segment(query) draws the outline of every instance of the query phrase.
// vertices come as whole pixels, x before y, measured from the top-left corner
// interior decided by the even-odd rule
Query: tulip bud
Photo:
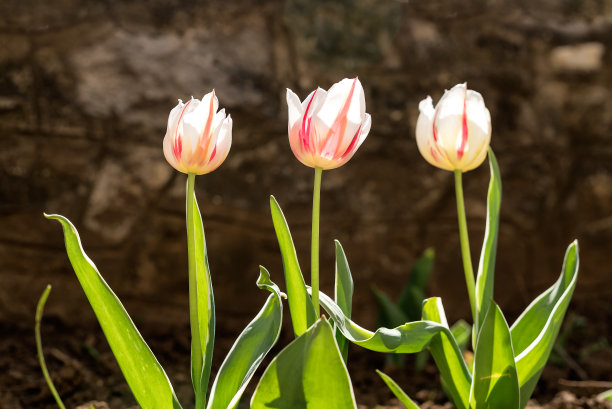
[[[288,129],[290,145],[294,154],[304,165],[315,168],[334,169],[346,163],[353,155],[366,138],[371,126],[371,116],[365,112],[365,98],[363,89],[358,79],[345,79],[335,84],[327,91],[320,88],[313,91],[302,103],[296,94],[287,88],[288,117]]]
[[[418,148],[423,157],[431,164],[440,168],[451,171],[458,170],[465,172],[473,169],[480,165],[486,157],[491,135],[491,123],[490,114],[484,103],[482,96],[477,92],[467,89],[467,84],[458,84],[444,94],[434,109],[431,97],[422,100],[419,105],[420,114],[417,121],[416,130],[416,136]]]
[[[163,150],[167,161],[177,170],[184,173],[192,173],[199,175],[208,173],[216,169],[226,158],[231,145],[232,133],[232,120],[230,115],[226,116],[224,108],[218,112],[218,100],[213,91],[204,96],[201,101],[193,98],[185,104],[180,99],[177,106],[170,112],[166,134],[163,141]]]

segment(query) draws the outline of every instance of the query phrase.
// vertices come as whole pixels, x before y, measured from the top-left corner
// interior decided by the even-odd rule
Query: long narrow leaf
[[[429,348],[432,355],[440,372],[445,391],[450,397],[457,408],[462,409],[467,409],[469,401],[470,389],[472,381],[472,377],[468,368],[463,359],[460,348],[452,334],[448,328],[448,324],[442,304],[441,299],[437,297],[433,297],[426,300],[423,304],[422,314],[424,319],[436,322],[447,330],[441,332],[432,338]]]
[[[199,339],[193,339],[192,342],[197,342],[202,352],[202,362],[192,366],[192,370],[201,368],[200,373],[194,373],[194,384],[196,387],[196,399],[203,400],[205,399],[209,383],[215,335],[215,308],[213,290],[203,225],[201,214],[197,202],[196,197],[194,192],[193,199],[193,217],[195,240],[196,293],[198,330]]]
[[[579,253],[578,244],[575,240],[568,248],[564,260],[561,274],[556,283],[533,301],[511,327],[511,332],[519,381],[521,388],[521,408],[525,405],[535,386],[541,372],[547,361],[553,346],[572,295],[576,285],[579,263]]]
[[[257,284],[260,289],[265,289],[271,292],[266,302],[258,314],[247,326],[237,339],[221,366],[212,387],[207,409],[232,409],[236,407],[248,383],[265,356],[276,343],[279,337],[282,323],[282,303],[281,298],[282,294],[277,286],[270,279],[269,273],[264,267],[260,266],[260,276]]]
[[[510,333],[507,322],[497,304],[491,301],[491,306],[482,324],[478,339],[475,353],[474,364],[473,384],[470,399],[470,408],[477,409],[502,408],[507,409],[519,409],[520,397],[518,378],[514,358]]]
[[[346,317],[351,318],[352,310],[352,300],[354,287],[352,277],[347,258],[342,246],[338,240],[335,240],[336,265],[335,278],[335,301],[343,312]],[[349,341],[344,337],[339,329],[335,329],[335,334],[339,349],[345,362],[347,362]]]
[[[312,301],[307,293],[303,276],[300,269],[295,248],[293,242],[288,225],[280,207],[272,195],[270,198],[270,204],[273,222],[280,248],[283,264],[290,312],[295,335],[298,336],[304,333],[316,320],[316,315]]]
[[[495,156],[491,148],[489,148],[490,181],[487,199],[487,212],[485,234],[478,269],[476,283],[476,302],[477,318],[473,328],[473,344],[475,345],[480,327],[487,313],[490,303],[493,298],[494,286],[494,273],[497,247],[500,209],[501,205],[502,187],[499,167]]]
[[[418,320],[421,316],[421,310],[423,301],[425,297],[425,290],[434,265],[435,252],[432,248],[428,248],[423,253],[419,259],[412,266],[409,279],[399,296],[397,304],[399,308],[403,311],[409,321]]]
[[[356,404],[353,390],[347,370],[339,351],[329,322],[325,319],[321,318],[303,334],[282,350],[270,364],[264,373],[252,398],[251,409],[275,408],[280,409],[356,409]]]
[[[376,370],[376,371],[385,383],[393,393],[400,402],[408,409],[419,409],[418,405],[408,397],[408,396],[394,380],[380,370]]]
[[[44,215],[48,218],[59,221],[63,228],[67,253],[79,281],[95,313],[128,384],[140,406],[144,409],[164,409],[168,408],[177,409],[181,407],[174,393],[171,385],[164,371],[138,331],[121,303],[99,273],[93,262],[85,254],[77,231],[67,218],[59,215]]]

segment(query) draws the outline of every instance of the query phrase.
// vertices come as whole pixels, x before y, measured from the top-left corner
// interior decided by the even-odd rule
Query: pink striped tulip
[[[230,115],[226,116],[224,108],[218,112],[218,100],[214,91],[204,96],[201,101],[193,98],[185,104],[180,99],[177,106],[170,112],[166,134],[163,141],[163,150],[167,161],[177,170],[184,173],[193,173],[197,175],[205,174],[214,171],[225,159],[230,149],[232,137],[232,120]]]
[[[296,94],[287,88],[288,118],[288,130],[291,149],[299,161],[310,167],[319,167],[326,170],[340,167],[352,157],[367,136],[371,125],[371,116],[365,112],[365,99],[363,89],[358,79],[345,79],[333,85],[328,91],[318,88],[314,91],[302,102]]]
[[[491,121],[490,114],[484,103],[482,96],[477,92],[467,89],[467,84],[458,84],[444,94],[434,109],[431,97],[422,100],[419,105],[420,114],[417,121],[416,130],[416,137],[418,148],[423,157],[431,164],[442,169],[453,171],[458,170],[465,172],[478,167],[484,160],[487,154],[491,136]]]

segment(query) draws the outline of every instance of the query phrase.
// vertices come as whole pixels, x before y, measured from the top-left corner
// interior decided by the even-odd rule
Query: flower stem
[[[457,205],[458,220],[460,237],[461,250],[464,270],[470,304],[473,318],[473,322],[476,322],[475,287],[474,275],[470,252],[469,239],[468,235],[466,217],[462,181],[462,174],[461,170],[454,170],[455,180],[455,185]]]
[[[203,363],[203,358],[200,341],[198,313],[197,308],[196,260],[195,243],[194,212],[194,191],[195,173],[189,173],[187,178],[186,201],[186,215],[187,233],[188,255],[189,296],[190,325],[191,331],[191,370],[192,382],[197,396],[200,389],[200,379]],[[204,402],[202,397],[196,396],[196,402]]]
[[[322,167],[315,167],[315,173],[313,193],[312,229],[311,246],[311,276],[312,300],[316,315],[318,318],[320,314],[319,301],[319,227],[320,205],[320,192],[322,171]]]

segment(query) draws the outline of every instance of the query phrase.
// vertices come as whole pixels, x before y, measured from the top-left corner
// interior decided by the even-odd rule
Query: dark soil
[[[88,408],[92,403],[96,409],[138,408],[99,327],[95,326],[74,328],[54,317],[47,317],[43,323],[43,343],[48,367],[58,390],[68,408]],[[595,395],[612,387],[610,380],[612,350],[600,328],[580,326],[580,320],[571,315],[565,328],[571,325],[572,332],[565,335],[563,352],[555,352],[541,379],[528,408],[558,409],[575,408],[612,408],[610,404],[597,400]],[[349,358],[349,368],[360,408],[403,408],[375,373],[375,369],[381,368],[392,377],[424,408],[436,409],[451,408],[440,388],[439,377],[434,364],[430,361],[421,373],[415,373],[412,356],[408,356],[404,368],[387,364],[384,355],[352,347]],[[29,323],[16,324],[0,324],[0,331],[3,335],[0,341],[0,409],[55,408],[56,404],[44,381],[37,361],[33,328]],[[193,400],[188,372],[189,364],[189,333],[187,327],[157,326],[144,326],[142,333],[171,379],[178,397],[186,409],[193,407],[186,403]],[[232,343],[232,336],[220,332],[216,345],[215,370]],[[273,354],[290,341],[289,334],[283,334]],[[242,407],[247,408],[248,397],[244,397]],[[247,396],[256,384],[252,381]]]

